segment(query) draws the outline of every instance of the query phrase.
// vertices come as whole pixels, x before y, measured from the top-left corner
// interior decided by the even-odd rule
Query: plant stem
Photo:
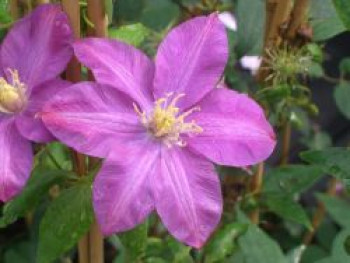
[[[303,242],[304,245],[309,245],[311,242],[318,228],[322,222],[325,216],[326,212],[325,207],[323,203],[319,201],[315,212],[312,221],[312,230],[309,231],[304,235]],[[337,179],[333,177],[329,182],[329,184],[326,193],[330,196],[334,196],[336,192]]]
[[[261,191],[263,179],[264,169],[264,164],[263,162],[258,164],[257,169],[255,173],[252,178],[250,186],[250,193],[255,193],[257,197]],[[260,223],[259,222],[260,216],[260,210],[258,206],[250,213],[250,215],[249,216],[252,222],[256,224]]]
[[[288,164],[290,147],[291,133],[292,129],[291,128],[291,124],[289,120],[286,120],[284,125],[283,128],[283,132],[282,149],[280,165],[284,165]]]
[[[10,0],[10,13],[13,19],[13,20],[17,20],[19,17],[19,5],[18,0]]]
[[[266,24],[265,34],[264,51],[264,57],[268,56],[267,55],[267,51],[273,47],[279,46],[282,40],[280,32],[282,25],[287,23],[292,4],[292,0],[269,0],[267,3],[267,8],[266,13],[267,11]],[[267,77],[269,73],[268,66],[265,59],[262,64],[257,75],[258,82],[264,82]]]

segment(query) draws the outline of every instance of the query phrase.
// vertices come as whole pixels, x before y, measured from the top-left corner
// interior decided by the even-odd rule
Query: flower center
[[[180,135],[185,134],[189,136],[200,133],[204,130],[192,120],[191,122],[186,122],[184,119],[194,112],[200,110],[200,107],[195,107],[185,112],[180,114],[180,109],[176,105],[179,99],[186,95],[182,94],[174,96],[174,93],[168,93],[165,98],[161,98],[155,101],[153,110],[148,114],[140,110],[136,104],[134,104],[134,108],[136,112],[139,116],[141,122],[154,137],[162,140],[169,147],[175,144],[182,147],[186,145],[186,144],[182,139]]]
[[[22,110],[26,102],[25,89],[25,85],[21,82],[19,78],[18,71],[14,70],[8,69],[10,75],[11,81],[9,82],[3,78],[0,78],[0,113],[9,113],[9,114],[18,112]]]

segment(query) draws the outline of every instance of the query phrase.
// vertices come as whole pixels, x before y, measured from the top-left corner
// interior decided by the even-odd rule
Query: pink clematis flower
[[[67,83],[57,77],[64,70],[73,53],[71,46],[72,35],[66,16],[57,5],[44,5],[39,7],[30,14],[16,23],[3,41],[0,52],[0,200],[5,202],[14,197],[24,186],[29,176],[32,167],[33,155],[31,141],[38,142],[49,142],[53,137],[43,124],[40,118],[34,116],[41,111],[44,103],[59,90],[65,87]]]
[[[177,239],[197,248],[201,247],[219,222],[222,211],[222,199],[219,179],[215,172],[213,162],[224,165],[245,166],[254,164],[268,158],[275,145],[274,132],[264,116],[262,109],[252,99],[225,88],[215,88],[224,70],[228,57],[228,44],[224,26],[219,21],[216,13],[207,17],[197,17],[173,29],[161,44],[154,63],[141,52],[131,46],[114,40],[91,38],[76,42],[74,46],[76,57],[93,71],[97,83],[81,83],[58,95],[45,106],[42,117],[49,130],[62,141],[82,152],[93,156],[107,157],[94,183],[93,190],[94,208],[104,235],[127,230],[142,222],[155,209],[165,226]]]

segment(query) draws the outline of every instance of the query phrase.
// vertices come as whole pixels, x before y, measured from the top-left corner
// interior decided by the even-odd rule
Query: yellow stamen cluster
[[[165,98],[161,98],[156,101],[153,109],[151,113],[147,115],[146,112],[142,111],[134,103],[134,108],[136,112],[139,116],[141,122],[154,137],[160,139],[168,146],[176,145],[184,147],[186,144],[182,139],[180,135],[183,134],[191,135],[200,133],[203,131],[202,128],[193,121],[189,122],[185,122],[185,118],[189,116],[192,113],[201,109],[199,107],[195,107],[185,112],[180,114],[180,109],[176,105],[179,99],[186,95],[180,94],[174,97],[173,97],[174,93],[168,93]],[[171,97],[174,99],[170,100]]]
[[[8,70],[10,74],[12,79],[11,83],[7,82],[4,78],[0,78],[0,112],[7,113],[12,113],[20,111],[23,107],[26,101],[25,94],[25,85],[21,82],[19,78],[18,71],[16,70],[10,70],[11,69]]]

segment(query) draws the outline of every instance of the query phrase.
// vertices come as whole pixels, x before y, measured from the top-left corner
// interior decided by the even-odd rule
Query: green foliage
[[[243,213],[237,210],[238,217],[238,221],[242,223],[248,223],[248,227],[245,233],[240,236],[238,240],[238,243],[244,257],[246,263],[252,263],[261,262],[261,260],[273,259],[275,263],[286,263],[287,261],[279,245],[264,232],[254,224],[250,223]]]
[[[334,97],[338,108],[343,115],[348,119],[350,119],[350,102],[349,104],[350,98],[350,83],[348,82],[343,81],[335,88],[334,93]]]
[[[273,193],[289,195],[291,196],[298,193],[302,193],[315,183],[322,175],[322,169],[317,166],[305,165],[288,165],[288,166],[277,168],[270,170],[267,174],[263,184],[263,193]]]
[[[91,182],[87,180],[81,182],[75,186],[65,190],[62,190],[58,198],[52,201],[52,202],[45,213],[40,224],[39,236],[38,259],[38,263],[50,263],[64,253],[72,248],[88,230],[94,219],[91,196]]]
[[[124,246],[127,262],[138,262],[144,255],[146,250],[147,244],[148,224],[147,220],[146,222],[129,231],[119,234],[119,238]]]
[[[184,245],[178,242],[171,237],[168,237],[164,240],[157,238],[149,238],[146,253],[146,258],[145,263],[164,263],[168,262],[177,263],[192,263],[194,262],[191,256],[190,257],[190,252],[191,248]]]
[[[346,229],[341,232],[340,232],[336,238],[333,243],[332,252],[332,256],[328,257],[315,262],[317,263],[341,263],[350,262],[350,254],[346,251],[345,246],[348,239],[350,235],[350,229]]]
[[[350,151],[346,148],[339,147],[329,148],[322,150],[318,150],[303,152],[299,155],[302,159],[314,165],[318,165],[323,171],[325,173],[335,176],[339,179],[346,183],[350,178]]]
[[[313,28],[313,39],[316,41],[324,41],[333,37],[345,31],[346,29],[342,22],[338,16],[337,12],[333,4],[332,0],[311,0],[310,17],[311,15],[311,24]]]
[[[27,241],[21,241],[17,243],[16,243],[8,250],[6,252],[4,256],[4,263],[35,263],[35,244],[31,242]]]
[[[245,55],[261,55],[262,51],[265,29],[265,21],[266,17],[265,12],[265,0],[238,0],[237,6],[235,10],[237,17],[238,30],[237,35],[237,49],[238,57]]]
[[[265,203],[269,210],[275,213],[284,219],[289,220],[302,225],[311,230],[311,223],[306,213],[301,205],[295,201],[294,201],[292,197],[282,194],[273,194],[265,194],[263,198]]]
[[[204,247],[205,262],[208,263],[223,262],[225,258],[229,255],[233,254],[234,251],[238,248],[235,242],[236,238],[248,229],[246,224],[235,223],[231,223],[224,226],[218,231],[215,234],[211,239],[209,243]]]
[[[350,57],[346,57],[342,59],[339,66],[339,69],[342,75],[350,74]]]
[[[32,175],[23,191],[14,199],[6,204],[3,209],[3,214],[0,220],[0,227],[4,227],[12,223],[20,217],[26,216],[26,213],[30,211],[36,207],[41,199],[48,193],[48,191],[53,185],[61,183],[66,177],[68,174],[68,172],[59,170],[49,170],[37,168],[33,171]]]
[[[335,7],[340,18],[344,24],[347,29],[350,30],[350,2],[347,0],[333,0]]]
[[[123,26],[116,28],[110,28],[108,32],[109,33],[109,37],[120,40],[128,44],[132,45],[136,47],[140,47],[142,43],[143,43],[150,32],[147,28],[140,23],[135,23],[137,24],[132,24]]]
[[[319,194],[318,197],[321,202],[325,205],[326,209],[331,216],[334,221],[340,225],[345,228],[350,228],[350,223],[349,219],[350,213],[350,203],[347,202],[336,197],[333,197],[325,195]]]

